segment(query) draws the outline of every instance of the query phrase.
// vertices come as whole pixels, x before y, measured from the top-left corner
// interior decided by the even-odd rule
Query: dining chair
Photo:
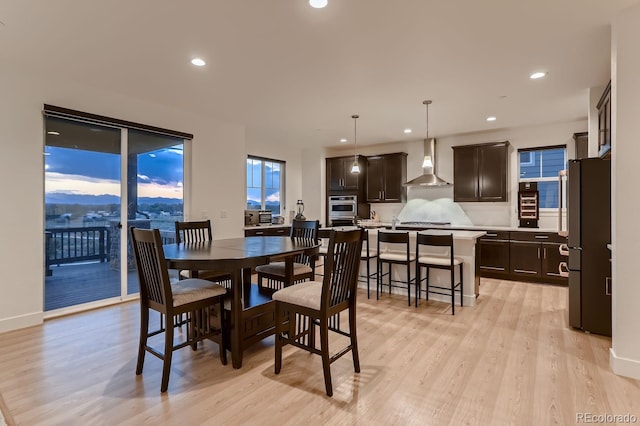
[[[311,281],[284,288],[274,293],[273,298],[276,302],[275,375],[280,373],[282,365],[282,346],[289,344],[321,356],[322,360],[326,394],[333,396],[330,365],[348,352],[352,353],[354,369],[356,373],[360,372],[356,330],[356,296],[362,246],[363,229],[347,231],[331,231],[322,282]],[[329,351],[329,331],[348,337],[350,342],[345,348],[331,355]],[[340,328],[339,322],[340,312],[347,310],[349,317],[349,330],[345,331]],[[319,326],[320,348],[316,347],[315,326]]]
[[[228,328],[223,310],[223,300],[227,291],[224,287],[206,280],[195,278],[187,278],[171,285],[163,249],[161,236],[158,229],[140,229],[131,227],[130,231],[139,282],[141,315],[140,324],[140,333],[136,375],[142,374],[146,351],[163,360],[163,369],[161,385],[161,392],[166,392],[168,385],[173,352],[189,345],[195,350],[199,341],[210,339],[218,343],[220,360],[223,365],[227,364],[226,347]],[[187,333],[182,342],[174,344],[174,319],[181,314],[186,314]],[[151,309],[166,317],[166,326],[154,331],[149,331],[149,317]],[[154,348],[148,344],[148,338],[164,332],[164,350]],[[213,317],[213,306],[217,307],[217,317]]]
[[[184,222],[176,221],[175,226],[176,243],[190,243],[207,242],[212,241],[212,229],[210,220],[202,221],[188,221]],[[195,271],[183,270],[179,273],[180,279],[192,278],[195,277],[219,283],[229,289],[231,284],[231,275],[226,272],[202,270],[203,271]]]
[[[378,260],[376,298],[379,299],[379,295],[382,290],[383,285],[389,286],[389,294],[391,294],[392,287],[407,288],[408,306],[411,306],[410,300],[411,292],[411,282],[416,280],[411,278],[411,263],[415,261],[415,255],[410,252],[410,243],[409,232],[395,231],[384,231],[380,230],[377,236],[377,248]],[[402,281],[393,279],[393,265],[402,265],[406,266],[406,281]],[[384,263],[388,265],[388,273],[383,273]],[[384,284],[383,278],[388,276],[388,283]],[[385,244],[383,248],[380,243]]]
[[[425,294],[426,300],[429,300],[429,293],[439,294],[451,297],[452,316],[455,314],[455,291],[459,287],[460,297],[460,306],[463,306],[463,259],[454,255],[453,238],[452,234],[442,235],[434,235],[419,233],[417,234],[416,255],[416,296],[415,305],[417,308],[422,289],[422,281],[426,282]],[[429,273],[430,268],[450,270],[450,285],[446,287],[430,284]],[[420,246],[428,246],[442,248],[446,248],[446,254],[442,255],[426,254],[420,254]],[[459,282],[455,281],[455,268],[459,266]],[[426,275],[424,279],[421,278],[421,270],[423,267],[426,271]]]
[[[295,255],[291,269],[287,271],[287,263],[282,256],[276,258],[268,264],[255,267],[258,279],[258,286],[260,290],[272,292],[291,285],[304,281],[308,279],[313,280],[315,276],[314,270],[315,266],[316,256],[309,256],[302,253]],[[300,243],[309,242],[315,244],[318,240],[319,221],[310,221],[294,220],[291,227],[290,238],[294,241]]]

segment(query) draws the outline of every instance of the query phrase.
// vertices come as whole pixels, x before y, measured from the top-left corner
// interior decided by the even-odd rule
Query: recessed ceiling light
[[[535,72],[530,75],[530,79],[539,79],[544,77],[548,74],[545,72]]]
[[[412,133],[412,129],[408,128],[406,128],[402,131],[406,134],[408,134]]]
[[[48,131],[47,133],[48,135],[59,136],[60,134],[59,132],[55,131]]]
[[[346,143],[348,140],[345,138],[341,138],[340,141],[342,143]]]
[[[486,121],[489,122],[496,121],[497,118],[494,116],[490,116],[486,118]]]
[[[312,7],[317,8],[323,8],[327,6],[328,2],[327,0],[309,0],[309,3]]]
[[[196,66],[201,67],[206,65],[206,62],[201,58],[195,58],[191,60],[191,63]]]

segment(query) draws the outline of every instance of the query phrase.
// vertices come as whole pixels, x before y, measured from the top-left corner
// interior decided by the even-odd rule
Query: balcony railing
[[[102,226],[90,227],[54,228],[47,228],[45,231],[45,263],[47,276],[51,275],[51,266],[86,261],[97,260],[101,262],[109,261],[109,256],[111,245],[109,228]]]

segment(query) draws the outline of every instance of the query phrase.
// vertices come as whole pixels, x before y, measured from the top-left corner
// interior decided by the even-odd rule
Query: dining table
[[[167,265],[170,269],[189,270],[197,277],[197,271],[210,270],[231,274],[230,299],[224,306],[230,317],[230,345],[233,368],[241,368],[244,350],[253,344],[275,333],[275,302],[271,298],[271,293],[263,291],[251,282],[252,270],[257,266],[269,263],[272,260],[284,261],[287,272],[292,270],[295,255],[303,253],[313,259],[318,255],[320,242],[304,242],[281,236],[254,236],[248,237],[222,239],[205,242],[164,244],[163,248]]]

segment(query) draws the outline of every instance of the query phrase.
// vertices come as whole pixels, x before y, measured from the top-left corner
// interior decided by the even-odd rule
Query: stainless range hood
[[[404,186],[409,187],[436,187],[450,185],[448,182],[440,178],[436,175],[435,146],[435,138],[424,139],[424,151],[423,174],[405,183]]]

